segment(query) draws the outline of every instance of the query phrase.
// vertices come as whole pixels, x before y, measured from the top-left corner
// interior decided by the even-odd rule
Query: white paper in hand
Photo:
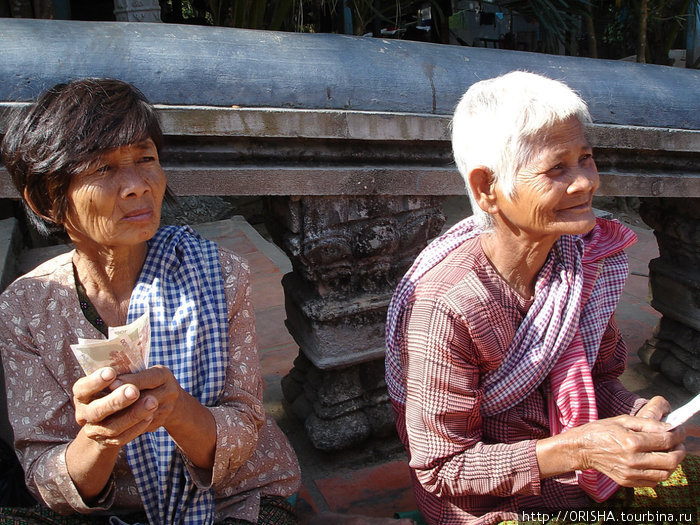
[[[114,368],[117,374],[133,373],[141,371],[147,367],[150,350],[150,316],[148,311],[135,321],[125,326],[109,328],[107,340],[96,339],[85,339],[79,338],[78,343],[70,345],[75,356],[87,376],[100,368],[108,366]]]
[[[670,423],[672,426],[671,430],[683,424],[700,410],[700,393],[697,396],[681,407],[670,413],[663,421]]]

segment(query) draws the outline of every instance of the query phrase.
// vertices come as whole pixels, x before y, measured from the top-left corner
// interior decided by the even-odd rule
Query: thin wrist
[[[584,465],[583,454],[584,449],[575,428],[570,431],[543,439],[537,441],[536,452],[540,473],[542,479],[581,469],[581,465]]]

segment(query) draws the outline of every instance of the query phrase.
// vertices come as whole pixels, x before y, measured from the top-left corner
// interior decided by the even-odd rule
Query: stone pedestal
[[[649,263],[652,299],[651,305],[663,315],[652,336],[639,351],[640,356],[649,366],[662,372],[670,379],[680,384],[693,393],[700,392],[700,198],[685,198],[681,199],[663,198],[653,199],[643,199],[640,214],[643,220],[654,229],[659,247],[660,256]]]
[[[297,197],[268,198],[268,228],[277,244],[284,249],[292,261],[293,271],[282,279],[286,299],[287,327],[301,349],[291,372],[282,381],[283,392],[294,413],[304,421],[310,439],[318,449],[337,450],[355,445],[370,437],[386,436],[394,431],[393,416],[384,381],[384,327],[388,303],[399,280],[427,242],[439,233],[444,223],[440,197],[370,196]]]
[[[117,21],[140,22],[161,22],[161,9],[158,0],[114,0],[114,13]]]

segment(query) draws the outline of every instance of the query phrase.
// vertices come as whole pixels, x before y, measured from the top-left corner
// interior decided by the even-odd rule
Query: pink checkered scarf
[[[548,377],[552,394],[549,401],[550,429],[553,435],[598,419],[594,388],[591,372],[604,331],[618,303],[628,272],[627,259],[623,250],[636,241],[635,233],[616,221],[598,219],[593,230],[585,236],[564,235],[556,242],[537,278],[533,303],[515,335],[499,368],[482,376],[484,392],[481,408],[483,415],[492,416],[515,406],[532,393]],[[392,400],[405,405],[406,393],[402,378],[397,326],[405,306],[421,277],[464,242],[479,235],[481,231],[475,227],[472,218],[466,218],[429,245],[419,256],[399,284],[390,303],[386,328],[386,382]],[[593,470],[577,472],[578,484],[596,501],[604,501],[617,489],[617,485],[609,478]]]

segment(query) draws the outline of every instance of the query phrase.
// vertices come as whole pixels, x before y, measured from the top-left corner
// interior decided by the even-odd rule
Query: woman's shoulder
[[[3,324],[10,323],[22,325],[33,318],[44,318],[57,312],[65,312],[73,307],[71,301],[77,301],[73,272],[72,251],[55,257],[43,263],[15,280],[0,294],[0,318]]]
[[[426,294],[435,298],[439,296],[445,298],[456,294],[464,298],[464,294],[481,281],[484,269],[489,267],[488,259],[484,255],[479,238],[475,237],[466,241],[452,251],[419,279],[416,288],[416,295],[424,297]]]
[[[44,288],[54,285],[68,286],[73,280],[73,269],[72,265],[73,249],[41,263],[31,270],[15,279],[3,292],[3,296],[16,293],[21,290],[27,290],[38,286]]]
[[[593,261],[616,254],[630,246],[637,241],[637,237],[633,230],[619,221],[612,219],[597,218],[594,228],[587,234],[582,237],[584,244],[584,261]]]

